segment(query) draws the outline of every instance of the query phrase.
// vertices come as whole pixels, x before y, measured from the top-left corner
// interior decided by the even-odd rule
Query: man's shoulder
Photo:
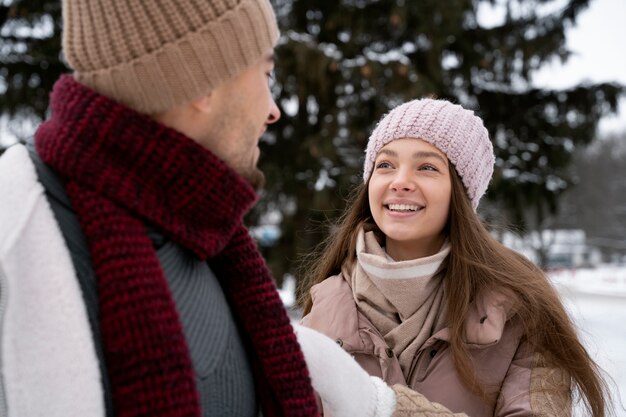
[[[4,151],[0,156],[0,186],[8,189],[13,188],[19,188],[16,186],[31,185],[38,179],[32,162],[29,157],[27,147],[23,144],[19,143],[11,146]]]
[[[11,232],[22,225],[28,218],[39,201],[39,197],[43,197],[44,191],[38,180],[37,173],[24,145],[18,144],[10,147],[0,157],[0,201],[0,241],[4,243],[11,236]]]
[[[38,180],[44,189],[49,202],[55,212],[60,208],[64,208],[72,211],[70,201],[65,190],[65,184],[53,169],[42,160],[36,150],[33,142],[29,142],[25,145],[37,175]]]

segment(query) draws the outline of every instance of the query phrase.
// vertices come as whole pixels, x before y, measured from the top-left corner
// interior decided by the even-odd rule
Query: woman
[[[382,378],[398,394],[413,396],[426,405],[412,415],[426,415],[432,405],[441,416],[461,412],[473,417],[492,416],[571,416],[571,398],[579,393],[592,417],[602,417],[610,407],[605,399],[605,385],[598,368],[581,343],[562,304],[543,272],[527,259],[496,241],[483,225],[475,210],[493,174],[494,152],[482,120],[460,106],[442,100],[422,99],[405,103],[384,116],[372,134],[367,145],[363,179],[335,230],[305,267],[309,272],[299,294],[304,313],[302,323],[334,339],[371,375]]]

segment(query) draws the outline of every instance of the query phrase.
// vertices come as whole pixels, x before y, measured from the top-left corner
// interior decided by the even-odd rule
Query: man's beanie
[[[491,141],[481,119],[472,112],[445,100],[422,99],[408,102],[395,108],[382,118],[370,136],[366,151],[363,178],[366,182],[371,174],[375,160],[381,148],[393,140],[405,138],[415,138],[424,140],[441,150],[455,167],[464,184],[474,209],[478,206],[479,201],[485,192],[493,174],[495,158]]]
[[[63,51],[76,79],[81,83],[104,95],[140,112],[150,114],[166,110],[206,94],[220,84],[249,67],[276,44],[279,34],[273,9],[268,0],[63,0]]]

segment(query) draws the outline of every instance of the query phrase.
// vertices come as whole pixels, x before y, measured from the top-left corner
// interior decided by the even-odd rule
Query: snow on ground
[[[616,417],[626,417],[626,267],[601,267],[594,269],[586,269],[570,270],[551,273],[551,277],[562,296],[565,304],[579,330],[580,335],[590,354],[609,376],[609,382],[612,391]]]

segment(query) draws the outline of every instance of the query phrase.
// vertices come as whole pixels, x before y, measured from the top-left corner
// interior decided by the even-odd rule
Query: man
[[[279,34],[269,0],[63,0],[63,52],[74,73],[60,77],[51,95],[51,116],[39,128],[29,146],[17,145],[7,150],[0,160],[0,406],[1,416],[256,416],[317,416],[317,408],[303,357],[266,266],[241,220],[257,199],[254,189],[264,182],[258,167],[260,136],[281,116],[267,85],[274,65],[272,52]]]

